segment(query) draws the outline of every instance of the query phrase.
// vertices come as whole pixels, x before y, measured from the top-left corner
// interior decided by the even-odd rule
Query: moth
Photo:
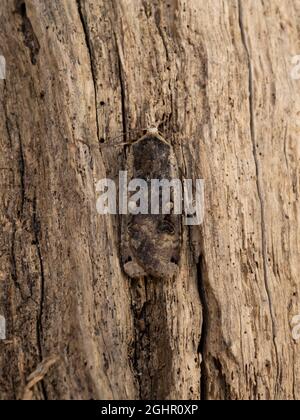
[[[122,215],[121,228],[121,260],[125,273],[132,279],[148,276],[160,279],[172,278],[177,275],[179,268],[182,228],[181,214],[176,214],[172,211],[174,196],[171,192],[169,204],[170,214],[165,214],[161,211],[157,214],[130,214]],[[152,179],[160,180],[164,179],[169,181],[179,178],[179,167],[172,146],[159,134],[157,129],[148,129],[145,135],[130,145],[125,164],[129,179],[142,179],[146,181],[150,192]]]

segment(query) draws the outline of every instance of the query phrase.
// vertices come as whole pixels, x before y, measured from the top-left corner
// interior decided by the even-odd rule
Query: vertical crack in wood
[[[21,16],[22,22],[21,29],[23,34],[24,40],[24,45],[29,49],[31,62],[35,66],[37,62],[37,57],[39,53],[40,49],[40,45],[37,37],[35,33],[31,22],[27,14],[27,9],[25,1],[20,0],[16,0],[16,5],[17,13]]]
[[[84,17],[82,9],[81,0],[75,0],[77,1],[77,5],[79,17],[82,25],[83,31],[85,37],[85,41],[89,57],[90,63],[91,74],[93,82],[94,89],[95,103],[95,115],[96,121],[97,139],[99,143],[100,141],[100,130],[98,118],[97,94],[97,81],[96,72],[94,66],[93,54],[89,33],[88,26]],[[101,152],[101,148],[100,146],[100,150]]]
[[[275,317],[268,277],[267,258],[267,248],[266,225],[264,199],[263,188],[261,184],[261,176],[260,165],[256,149],[255,115],[254,108],[253,91],[254,93],[253,80],[253,72],[250,53],[248,46],[245,28],[243,21],[243,14],[242,1],[238,0],[238,12],[239,24],[241,35],[242,44],[246,53],[248,68],[248,89],[249,101],[250,123],[250,132],[253,148],[253,154],[255,165],[257,190],[260,204],[261,220],[262,251],[263,261],[264,281],[270,312],[272,327],[272,333],[274,349],[275,349],[276,358],[277,378],[275,388],[275,397],[276,397],[279,384],[279,356],[276,341],[276,328]]]
[[[119,48],[117,42],[117,37],[116,40],[117,49],[118,61],[118,73],[120,84],[121,101],[122,119],[122,127],[124,135],[124,142],[127,143],[127,131],[126,112],[126,93],[125,82],[123,73],[124,73],[122,66],[122,62],[120,53]]]
[[[23,212],[24,205],[25,199],[25,162],[23,150],[23,145],[22,141],[20,128],[18,124],[18,122],[16,122],[19,142],[19,164],[20,174],[21,194],[21,202],[19,216],[21,216]]]
[[[135,334],[134,341],[134,351],[132,359],[132,363],[138,387],[139,400],[164,400],[169,399],[174,389],[174,378],[172,373],[173,361],[173,349],[170,343],[171,339],[167,323],[167,305],[165,293],[165,285],[161,279],[157,279],[145,276],[137,280],[132,280],[131,290],[132,302],[132,308]]]
[[[207,371],[205,357],[207,343],[208,329],[209,311],[206,293],[205,287],[204,264],[204,259],[202,255],[201,255],[197,264],[197,269],[198,289],[201,303],[202,307],[202,321],[201,336],[198,348],[198,354],[200,354],[201,360],[201,371],[200,390],[200,394],[201,400],[206,400],[208,397],[208,384]]]
[[[40,362],[43,360],[42,341],[42,322],[45,294],[45,282],[43,262],[40,248],[37,228],[38,224],[36,217],[36,204],[34,201],[33,206],[33,232],[37,249],[37,254],[40,267],[40,275],[41,281],[40,290],[39,311],[36,323],[36,339]],[[29,48],[31,55],[31,60],[32,64],[36,65],[36,57],[40,49],[38,41],[35,35],[30,21],[27,15],[26,6],[25,2],[17,2],[17,9],[23,20],[22,29],[25,40],[25,46]],[[21,130],[17,119],[15,119],[15,125],[18,141],[18,149],[19,155],[18,162],[20,178],[20,205],[17,212],[18,219],[22,218],[26,196],[25,185],[25,171],[26,169]],[[32,296],[26,297],[23,292],[21,285],[18,278],[16,251],[16,223],[14,220],[12,224],[11,248],[10,253],[12,272],[12,279],[16,288],[20,293],[20,297],[24,305]],[[4,109],[5,123],[7,132],[11,147],[14,145],[11,129],[11,123],[8,114],[7,105],[7,85],[4,79],[4,85],[5,99],[3,109]],[[41,380],[41,390],[44,400],[48,399],[44,382]]]
[[[40,288],[39,313],[37,319],[36,327],[37,341],[38,348],[40,361],[41,363],[43,360],[43,348],[42,344],[43,328],[43,316],[45,297],[45,280],[43,258],[41,252],[41,248],[40,244],[39,235],[41,230],[40,227],[40,223],[37,217],[37,199],[35,195],[33,202],[33,230],[37,252],[38,259],[40,268],[40,275],[41,281]],[[45,384],[43,380],[40,382],[43,395],[45,400],[48,400]]]
[[[121,47],[118,41],[117,33],[114,29],[114,25],[111,23],[115,40],[117,54],[118,66],[118,75],[120,86],[121,103],[122,123],[122,127],[124,138],[124,142],[127,143],[127,134],[128,130],[127,129],[126,106],[126,94],[125,75],[124,62],[123,64],[122,56]],[[115,22],[117,22],[117,18],[118,14],[117,9],[117,2],[112,1],[112,7],[114,11]],[[126,146],[125,148],[125,156],[126,154]]]
[[[138,389],[138,395],[140,400],[144,399],[143,398],[143,394],[145,391],[142,386],[143,380],[144,372],[146,368],[146,364],[144,358],[143,359],[144,353],[144,346],[145,337],[149,337],[149,326],[147,325],[146,314],[146,299],[141,289],[144,287],[144,291],[146,294],[146,280],[140,279],[142,280],[133,280],[130,288],[131,302],[131,308],[133,317],[134,329],[134,343],[133,341],[134,349],[132,359],[132,366],[137,383]]]

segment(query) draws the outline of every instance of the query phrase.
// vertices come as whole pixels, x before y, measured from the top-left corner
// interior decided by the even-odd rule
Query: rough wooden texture
[[[291,319],[300,312],[300,277],[299,138],[300,82],[291,78],[291,57],[300,53],[300,0],[217,0],[213,1],[79,0],[44,1],[40,0],[2,0],[0,4],[0,52],[7,60],[7,79],[0,82],[0,197],[1,201],[0,272],[0,314],[7,319],[7,341],[0,341],[0,399],[22,398],[30,384],[30,397],[36,399],[125,399],[130,398],[191,399],[300,399],[299,343],[293,341],[290,325]],[[96,211],[96,182],[103,177],[116,177],[124,161],[124,148],[102,147],[123,131],[136,130],[125,135],[125,141],[137,140],[144,127],[161,122],[160,129],[173,146],[183,177],[205,179],[205,221],[200,228],[184,229],[179,277],[174,280],[160,281],[149,278],[129,281],[120,265],[120,218],[99,216]],[[58,360],[32,384],[31,376],[46,360]]]

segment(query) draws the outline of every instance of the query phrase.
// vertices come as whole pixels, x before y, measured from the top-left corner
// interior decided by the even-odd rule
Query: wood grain
[[[291,78],[291,58],[300,53],[300,0],[217,0],[213,1],[83,0],[44,1],[40,0],[3,0],[0,5],[0,53],[7,61],[7,80],[0,80],[0,200],[1,204],[0,267],[0,312],[7,320],[7,341],[0,341],[0,399],[21,399],[29,376],[50,357],[61,359],[30,390],[32,399],[300,399],[299,343],[292,338],[291,319],[300,313],[300,276],[299,139],[300,81]],[[184,178],[203,178],[205,182],[205,218],[202,227],[184,228],[179,276],[174,280],[159,281],[151,278],[131,280],[126,277],[120,264],[120,216],[99,216],[96,211],[96,181],[106,177],[115,179],[123,166],[126,147],[108,147],[122,131],[124,143],[138,139],[149,125],[156,125],[173,147]]]

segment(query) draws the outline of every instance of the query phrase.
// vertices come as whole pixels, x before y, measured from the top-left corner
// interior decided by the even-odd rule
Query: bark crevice
[[[121,102],[122,120],[122,127],[124,136],[124,140],[126,144],[127,142],[127,129],[126,108],[126,91],[124,75],[124,71],[122,63],[121,55],[117,41],[117,38],[115,34],[116,39],[116,43],[118,62],[118,74],[120,85]]]
[[[27,11],[27,7],[25,1],[17,0],[16,3],[16,8],[18,13],[21,17],[22,20],[21,29],[24,39],[24,44],[28,49],[30,53],[30,58],[33,65],[37,65],[37,58],[39,54],[40,49],[40,45],[37,37],[35,33],[31,22],[28,16]]]
[[[33,202],[33,230],[35,243],[39,265],[40,271],[40,281],[41,279],[40,287],[39,308],[39,312],[37,318],[36,326],[37,342],[38,349],[40,362],[44,361],[43,360],[43,342],[42,344],[43,336],[43,317],[45,298],[45,277],[43,259],[41,249],[40,241],[39,237],[41,229],[39,220],[37,218],[37,199],[35,195]],[[44,381],[43,380],[40,382],[43,396],[45,400],[48,400],[47,393]]]
[[[202,320],[201,335],[199,344],[198,349],[198,353],[201,358],[201,371],[200,390],[200,394],[201,400],[206,400],[208,395],[208,390],[207,373],[206,362],[205,358],[207,350],[208,325],[209,315],[209,311],[206,293],[205,286],[204,263],[204,259],[202,255],[201,255],[197,264],[197,270],[198,288],[200,300],[202,307]]]
[[[20,212],[19,216],[21,216],[23,212],[25,200],[25,162],[23,149],[23,145],[22,141],[20,128],[17,123],[18,136],[19,142],[19,169],[20,175],[21,195],[21,199]]]
[[[147,299],[146,295],[147,293],[147,281],[146,278],[136,281],[132,281],[131,290],[131,308],[133,317],[134,329],[134,346],[132,362],[134,373],[137,383],[137,391],[140,399],[142,400],[144,396],[149,390],[145,389],[144,384],[145,381],[148,376],[148,366],[149,362],[148,358],[149,354],[149,342],[150,336],[149,329],[149,325],[147,321],[147,311],[146,313]]]
[[[100,142],[100,131],[98,117],[97,93],[97,81],[96,72],[94,68],[93,59],[93,55],[92,46],[90,40],[89,32],[88,28],[83,12],[81,2],[80,0],[77,0],[77,4],[78,12],[83,31],[86,45],[89,57],[91,73],[94,88],[95,104],[95,112],[97,136],[97,141]]]

